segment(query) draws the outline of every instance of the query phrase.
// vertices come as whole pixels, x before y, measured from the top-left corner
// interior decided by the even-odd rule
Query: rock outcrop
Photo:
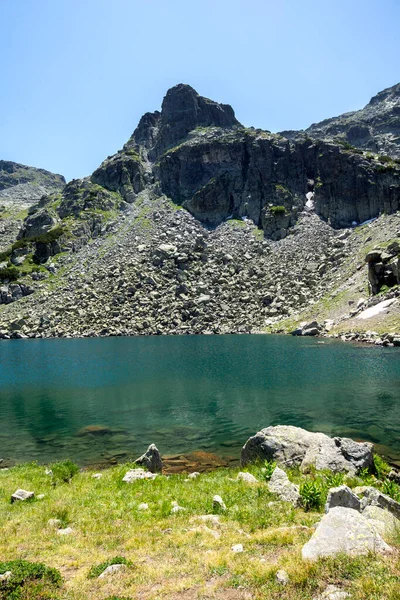
[[[263,429],[254,436],[248,439],[241,452],[241,464],[245,465],[260,460],[273,460],[280,464],[288,467],[295,466],[300,466],[301,470],[305,472],[311,467],[321,470],[328,469],[334,472],[346,472],[355,473],[364,468],[371,468],[373,464],[373,445],[366,442],[356,442],[347,438],[331,438],[322,433],[314,433],[292,426],[277,426]]]
[[[315,138],[338,138],[356,147],[373,152],[377,152],[400,159],[400,83],[377,93],[363,109],[352,112],[311,125],[304,133]],[[298,136],[299,132],[288,132],[281,133],[290,137]]]
[[[322,557],[333,556],[342,553],[352,556],[369,554],[370,552],[385,553],[390,552],[391,548],[381,537],[377,532],[373,524],[360,513],[350,508],[336,507],[330,510],[322,519],[318,525],[316,531],[308,542],[303,546],[302,553],[303,560],[316,560]]]

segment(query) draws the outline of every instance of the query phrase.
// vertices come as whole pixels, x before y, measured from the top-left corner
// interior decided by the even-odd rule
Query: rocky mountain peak
[[[215,126],[220,127],[231,127],[240,126],[239,122],[235,117],[234,111],[230,105],[219,103],[201,96],[188,84],[178,84],[168,90],[163,100],[161,113],[151,113],[158,122],[158,131],[151,157],[156,158],[167,149],[176,145],[185,139],[189,132],[199,127]],[[147,122],[152,120],[147,116]],[[134,138],[138,141],[136,134]]]
[[[381,102],[388,101],[400,102],[400,83],[397,84],[384,90],[383,90],[371,98],[369,105],[373,105]]]

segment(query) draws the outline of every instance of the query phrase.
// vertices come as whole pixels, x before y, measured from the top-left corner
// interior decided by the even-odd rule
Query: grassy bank
[[[185,475],[158,476],[155,480],[142,480],[128,485],[121,480],[130,465],[121,465],[102,472],[101,479],[92,478],[93,472],[76,472],[68,484],[69,471],[54,470],[55,476],[46,475],[44,467],[33,464],[0,471],[0,561],[26,560],[40,562],[61,572],[62,581],[50,573],[18,587],[13,596],[0,590],[0,598],[103,599],[107,598],[170,599],[193,600],[197,598],[229,600],[245,598],[292,599],[311,599],[331,584],[339,585],[357,599],[395,600],[400,598],[399,579],[400,572],[399,539],[389,540],[396,549],[390,556],[341,557],[310,563],[301,561],[301,547],[312,535],[314,525],[320,520],[322,507],[330,475],[304,477],[294,470],[289,476],[299,483],[316,483],[320,491],[319,506],[306,511],[278,501],[269,491],[262,468],[255,466],[249,469],[261,482],[253,484],[235,480],[239,469],[220,469],[189,480]],[[97,574],[118,557],[128,563],[124,570],[108,578],[98,579]],[[228,509],[218,515],[219,524],[199,518],[208,514],[215,514],[212,501],[214,494],[220,494]],[[35,492],[35,499],[11,504],[10,499],[17,487]],[[290,582],[284,586],[275,580],[278,569],[286,569]],[[61,536],[49,519],[59,519],[58,527],[72,527],[73,533]],[[187,510],[171,514],[173,500]],[[231,551],[235,544],[243,544],[243,552]],[[348,483],[353,486],[363,482],[353,477]],[[148,510],[138,509],[141,503],[148,503]],[[7,569],[0,564],[0,573]]]

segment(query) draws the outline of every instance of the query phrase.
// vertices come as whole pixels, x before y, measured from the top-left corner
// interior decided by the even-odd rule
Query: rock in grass
[[[356,496],[349,487],[345,485],[342,485],[337,487],[331,488],[328,493],[327,501],[325,507],[325,512],[328,513],[331,508],[338,506],[349,508],[360,511],[361,503],[360,499]]]
[[[241,553],[245,550],[244,549],[242,544],[236,544],[232,546],[231,550],[235,553]]]
[[[225,511],[227,510],[227,508],[224,502],[221,497],[222,496],[216,495],[214,495],[213,500],[213,506],[214,510]]]
[[[6,582],[12,577],[12,573],[11,571],[7,571],[2,574],[0,574],[0,582],[2,581],[6,581]]]
[[[268,489],[273,493],[277,494],[281,500],[289,502],[296,507],[301,505],[301,499],[299,491],[299,487],[291,482],[284,471],[277,466],[274,471],[268,484]]]
[[[257,478],[250,473],[246,472],[239,472],[236,479],[244,481],[248,483],[258,483],[258,482]]]
[[[18,489],[12,494],[11,499],[11,503],[13,503],[17,501],[24,501],[29,499],[34,498],[34,492],[27,491],[22,489]]]
[[[102,473],[95,473],[94,475],[93,473],[91,477],[94,479],[101,479],[102,477]]]
[[[316,560],[321,557],[328,556],[334,556],[340,553],[344,553],[351,556],[368,554],[370,552],[377,552],[382,553],[391,551],[391,548],[384,541],[377,532],[374,526],[359,512],[349,508],[337,507],[333,507],[328,513],[324,515],[311,539],[302,547],[302,558],[306,560]]]
[[[148,509],[149,507],[147,503],[140,503],[138,506],[138,510],[141,511],[149,510]]]
[[[142,479],[155,479],[156,475],[156,474],[152,473],[141,468],[137,468],[139,469],[132,469],[128,471],[127,472],[123,478],[123,481],[129,483]]]
[[[350,597],[350,594],[342,590],[338,587],[334,585],[329,585],[322,594],[314,597],[313,600],[344,600]]]
[[[122,570],[126,569],[126,565],[124,564],[112,564],[114,565],[109,565],[99,576],[98,578],[105,578],[115,574],[121,571]]]
[[[286,585],[289,581],[289,576],[287,572],[285,570],[281,569],[277,571],[276,576],[276,582],[282,585]]]
[[[162,461],[160,453],[155,444],[151,444],[143,455],[136,460],[135,463],[144,467],[152,473],[162,473]]]
[[[47,525],[50,527],[58,529],[61,529],[62,521],[59,519],[56,518],[52,518],[48,520]]]
[[[69,535],[73,533],[73,529],[70,527],[66,527],[68,528],[60,529],[57,532],[57,534],[62,536]]]
[[[173,501],[172,504],[171,514],[175,514],[179,512],[186,511],[186,508],[181,506],[175,501]]]
[[[195,479],[201,474],[198,472],[193,472],[188,475],[188,479]]]

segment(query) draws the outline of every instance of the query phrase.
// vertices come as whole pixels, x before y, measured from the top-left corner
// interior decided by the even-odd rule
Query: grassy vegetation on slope
[[[228,600],[240,598],[304,600],[311,599],[331,584],[338,584],[358,599],[394,600],[399,598],[399,551],[385,557],[372,555],[359,558],[340,557],[309,563],[301,560],[301,547],[312,536],[312,528],[322,515],[314,509],[307,512],[277,500],[269,491],[261,468],[256,466],[249,469],[261,482],[253,485],[236,480],[237,469],[222,469],[187,481],[185,475],[159,476],[153,481],[143,480],[128,484],[121,481],[129,465],[123,465],[104,471],[100,479],[93,478],[91,472],[76,473],[68,484],[64,481],[74,469],[69,465],[53,469],[55,476],[46,475],[44,467],[33,464],[0,471],[0,561],[25,560],[36,561],[59,570],[63,578],[61,585],[55,576],[41,585],[40,595],[35,595],[36,584],[20,587],[17,596],[3,592],[2,598],[41,598],[82,600],[88,598],[190,599],[201,598]],[[218,493],[227,505],[227,511],[219,515],[220,525],[200,519],[201,515],[214,513],[212,499]],[[124,570],[108,578],[98,579],[97,575],[106,565],[122,559],[127,564]],[[34,491],[37,496],[31,501],[10,503],[11,494],[18,488]],[[59,526],[73,528],[71,535],[59,535],[55,527],[48,524],[49,519],[60,519]],[[290,582],[284,586],[276,582],[276,572],[283,567],[289,575]],[[173,500],[187,510],[171,514]],[[290,472],[291,479],[300,483],[305,478],[297,472]],[[231,551],[234,544],[244,544],[242,554]],[[320,486],[322,504],[327,489]],[[148,504],[148,511],[137,508],[144,502]],[[355,485],[362,481],[354,478],[348,484]],[[0,562],[0,574],[8,569]],[[306,480],[313,486],[313,475]],[[399,540],[389,540],[395,547]],[[318,479],[327,483],[326,476]]]

